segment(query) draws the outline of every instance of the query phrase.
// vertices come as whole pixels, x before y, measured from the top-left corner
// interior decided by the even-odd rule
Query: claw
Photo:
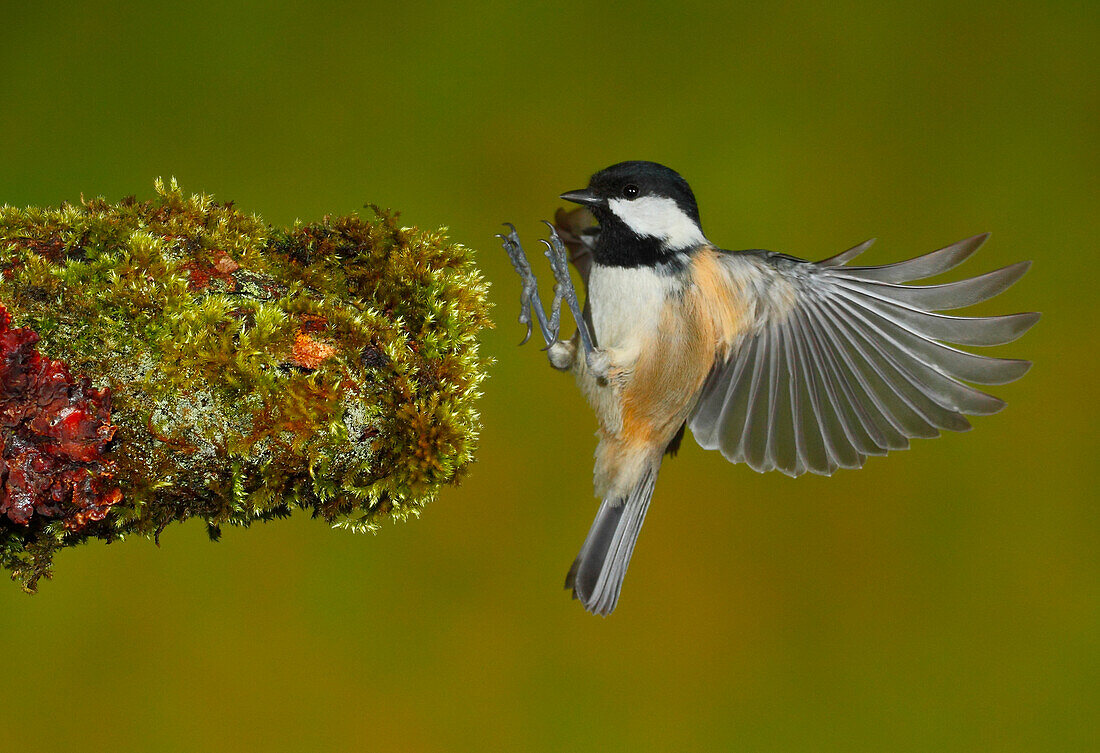
[[[550,240],[541,242],[548,247],[545,254],[549,260],[555,279],[555,318],[560,314],[560,301],[564,298],[570,309],[578,328],[578,333],[587,356],[595,350],[569,271],[568,252],[552,223],[544,221],[550,231]]]
[[[510,223],[503,223],[509,230],[509,234],[495,234],[501,239],[503,247],[508,254],[514,269],[521,278],[522,284],[520,299],[520,312],[518,320],[527,327],[527,333],[520,345],[525,344],[530,338],[533,331],[532,308],[537,318],[545,340],[548,346],[557,340],[558,320],[556,315],[552,321],[547,321],[538,292],[537,281],[523,250],[515,226]]]
[[[561,318],[561,305],[563,300],[568,304],[573,315],[587,358],[595,351],[569,272],[568,252],[554,226],[548,222],[544,222],[550,228],[550,239],[540,241],[547,247],[545,254],[549,260],[555,280],[554,295],[548,320],[539,297],[537,281],[519,239],[515,226],[510,223],[503,223],[509,230],[508,234],[496,234],[508,254],[514,269],[521,278],[520,310],[519,323],[527,325],[527,333],[520,345],[527,343],[533,332],[532,310],[538,320],[547,350],[559,341]]]
[[[565,289],[559,280],[554,258],[554,248],[548,241],[540,239],[540,243],[546,246],[547,250],[545,254],[551,261],[551,266],[555,276],[554,297],[551,306],[551,315],[549,323],[550,328],[553,334],[553,340],[547,343],[546,350],[559,340],[560,328],[561,304],[563,299],[567,294]]]

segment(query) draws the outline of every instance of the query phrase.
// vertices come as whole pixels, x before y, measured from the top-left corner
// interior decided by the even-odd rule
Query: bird
[[[840,468],[861,468],[868,457],[908,448],[911,439],[970,429],[966,416],[996,414],[1006,403],[970,385],[1000,385],[1019,379],[1030,367],[1030,361],[982,356],[953,346],[991,346],[1015,341],[1040,319],[1036,312],[970,318],[939,313],[986,301],[1023,277],[1031,262],[1020,262],[978,276],[947,283],[911,285],[956,267],[983,245],[989,234],[977,235],[914,258],[880,266],[849,265],[874,239],[817,262],[765,250],[730,251],[718,247],[705,236],[695,195],[686,180],[669,167],[650,161],[619,162],[592,175],[586,188],[560,194],[598,222],[597,228],[578,229],[578,214],[560,212],[545,244],[556,282],[551,314],[544,313],[534,275],[513,224],[501,239],[523,281],[520,321],[531,331],[533,311],[546,341],[550,365],[572,374],[597,416],[599,443],[595,452],[594,487],[601,504],[565,584],[588,612],[605,616],[613,611],[665,457],[676,453],[688,427],[699,445],[760,472],[830,475]],[[572,256],[584,274],[588,294],[582,309],[566,261]],[[559,339],[561,302],[568,303],[578,330],[568,341]]]

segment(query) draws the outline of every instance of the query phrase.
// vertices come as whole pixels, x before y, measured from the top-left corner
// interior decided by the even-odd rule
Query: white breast
[[[657,328],[666,299],[678,285],[676,277],[649,267],[626,268],[594,264],[590,273],[588,298],[598,347],[629,351],[640,346]]]

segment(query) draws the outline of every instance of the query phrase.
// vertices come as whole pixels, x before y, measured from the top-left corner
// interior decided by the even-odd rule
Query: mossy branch
[[[472,251],[437,233],[399,226],[396,215],[371,207],[372,217],[343,216],[281,230],[206,196],[185,196],[174,181],[158,182],[152,201],[94,199],[54,209],[0,207],[0,492],[0,563],[29,591],[48,574],[55,551],[95,537],[111,541],[133,533],[156,538],[171,522],[200,517],[216,539],[222,526],[272,520],[300,507],[338,527],[374,531],[382,521],[415,515],[446,484],[454,483],[473,459],[480,425],[475,405],[487,363],[478,353],[477,334],[489,324],[486,284],[472,263]]]

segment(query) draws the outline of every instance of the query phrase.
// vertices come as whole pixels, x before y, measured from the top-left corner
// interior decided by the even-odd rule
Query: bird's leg
[[[606,358],[601,357],[603,352],[595,348],[591,335],[587,327],[577,295],[569,273],[568,256],[567,250],[551,223],[546,222],[550,230],[550,240],[541,242],[548,247],[545,253],[549,260],[556,281],[555,290],[555,305],[560,307],[560,301],[564,298],[573,315],[589,369],[597,376],[606,376],[607,369]]]
[[[520,243],[517,231],[513,225],[505,223],[510,230],[507,235],[498,234],[515,270],[520,276],[522,281],[520,323],[528,326],[527,334],[521,345],[527,342],[533,330],[532,309],[537,318],[553,364],[557,368],[568,368],[573,358],[570,351],[557,352],[555,348],[561,349],[568,345],[559,341],[561,308],[562,302],[567,303],[574,318],[589,370],[599,377],[605,376],[608,370],[606,354],[595,347],[585,321],[576,291],[569,273],[568,251],[552,224],[547,222],[550,229],[550,240],[541,241],[547,248],[545,254],[549,260],[555,280],[554,295],[549,318],[543,309],[538,292],[536,279]]]
[[[515,270],[521,278],[522,283],[519,322],[527,326],[527,332],[520,345],[525,344],[530,338],[533,329],[532,314],[533,309],[538,320],[541,332],[548,348],[558,341],[560,325],[560,311],[561,297],[556,287],[550,320],[546,317],[538,292],[537,281],[522,247],[515,227],[509,223],[504,224],[511,230],[507,235],[498,234]]]

